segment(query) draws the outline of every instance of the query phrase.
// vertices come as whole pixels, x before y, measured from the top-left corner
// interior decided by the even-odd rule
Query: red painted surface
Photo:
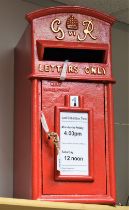
[[[91,171],[90,177],[81,176],[83,177],[77,177],[78,183],[72,182],[74,178],[76,181],[76,177],[70,177],[68,178],[62,177],[65,182],[56,181],[51,177],[54,177],[54,172],[53,168],[54,158],[55,157],[54,152],[53,145],[44,139],[43,144],[43,149],[42,153],[43,163],[46,164],[46,169],[43,173],[43,186],[44,194],[76,194],[86,195],[87,194],[106,194],[106,183],[105,152],[104,150],[105,146],[104,136],[105,134],[104,123],[104,86],[102,85],[91,84],[79,83],[69,82],[71,83],[64,83],[63,81],[62,87],[69,87],[69,92],[57,92],[52,93],[50,92],[45,92],[44,89],[47,85],[48,89],[50,87],[50,83],[46,81],[43,81],[43,88],[44,96],[42,100],[42,109],[45,114],[46,118],[49,123],[50,130],[54,130],[54,125],[56,126],[56,130],[59,134],[59,116],[58,109],[65,110],[75,110],[75,108],[66,107],[62,108],[64,104],[64,97],[66,94],[75,95],[79,94],[84,96],[84,106],[87,109],[78,108],[78,111],[84,111],[88,110],[88,112],[93,112],[90,117],[89,130],[90,128],[89,135],[89,143],[92,151],[90,155],[89,153],[90,159],[90,167]],[[54,109],[56,103],[57,109],[57,115],[55,115],[56,119],[55,118],[56,123],[54,123]],[[48,105],[44,105],[46,100],[48,101]],[[93,178],[94,180],[93,182],[89,182]],[[83,179],[88,181],[81,182]],[[49,119],[51,115],[51,122]],[[50,183],[50,176],[52,181]],[[99,164],[99,170],[97,169]],[[69,179],[70,182],[66,181]]]
[[[108,15],[92,9],[84,7],[74,6],[66,6],[64,7],[52,7],[44,9],[38,10],[34,12],[32,12],[26,15],[27,20],[31,23],[34,19],[40,18],[40,17],[53,14],[68,13],[74,13],[86,15],[97,18],[98,19],[103,20],[103,21],[108,23],[112,25],[114,23],[115,19],[114,17]]]
[[[19,54],[20,60],[17,60],[16,74],[23,75],[23,80],[27,81],[28,77],[31,79],[31,90],[26,86],[22,87],[22,83],[20,83],[20,77],[16,78],[18,84],[15,89],[19,98],[21,93],[28,91],[31,97],[31,113],[28,117],[28,123],[31,129],[24,129],[25,116],[23,119],[23,125],[19,124],[17,117],[24,116],[25,112],[25,108],[22,109],[17,107],[15,124],[17,125],[15,131],[15,160],[16,164],[14,170],[16,183],[22,179],[22,188],[25,188],[25,179],[22,172],[15,173],[19,164],[19,157],[21,160],[24,154],[19,154],[18,141],[24,149],[29,144],[31,152],[26,154],[26,158],[32,161],[32,167],[28,165],[29,169],[26,168],[25,158],[22,162],[22,169],[28,178],[32,175],[32,183],[28,190],[31,194],[32,199],[73,202],[90,203],[115,204],[115,183],[114,160],[114,131],[112,85],[114,81],[112,74],[111,51],[111,26],[115,20],[111,17],[87,8],[75,7],[57,7],[40,10],[27,15],[27,18],[31,25],[31,36],[29,31],[28,35],[23,35],[32,45],[25,51],[25,44],[21,39],[20,43],[21,49]],[[60,110],[69,110],[79,112],[88,112],[90,117],[88,128],[89,138],[89,176],[63,176],[59,174],[56,169],[56,158],[57,154],[53,144],[48,138],[41,126],[40,118],[41,110],[44,113],[50,130],[56,132],[60,135],[59,123],[60,125],[59,116]],[[99,50],[104,50],[103,58],[102,62],[81,62],[71,61],[68,62],[66,78],[65,81],[60,81],[60,76],[64,61],[59,59],[59,61],[44,60],[44,56],[46,48],[50,48],[80,50],[96,50],[96,57]],[[77,31],[71,35],[66,28],[66,21],[72,15],[77,19],[79,27]],[[58,26],[63,30],[64,36],[62,40],[58,40],[57,37],[60,37],[61,33],[54,33],[51,29],[51,24],[54,19],[59,19],[60,23]],[[92,34],[88,35],[85,40],[79,41],[78,37],[84,37],[84,28],[83,21],[87,20],[93,23],[89,29]],[[80,104],[78,108],[70,108],[69,97],[71,95],[79,96]],[[26,61],[26,54],[30,58],[28,67],[21,64]],[[17,137],[22,133],[30,135],[23,140]],[[16,195],[20,195],[21,191],[17,189]],[[22,72],[22,66],[26,72],[25,76]],[[25,103],[27,103],[27,98],[25,98]],[[91,29],[94,25],[94,30]]]

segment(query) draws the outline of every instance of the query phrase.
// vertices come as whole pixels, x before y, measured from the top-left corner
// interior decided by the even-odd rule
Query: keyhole
[[[76,101],[76,97],[75,97],[71,100],[74,102],[74,106],[77,106]]]
[[[70,96],[70,106],[73,107],[78,107],[79,105],[79,100],[78,96]]]

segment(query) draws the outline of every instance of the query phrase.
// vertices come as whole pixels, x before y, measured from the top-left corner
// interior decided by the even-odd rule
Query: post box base
[[[75,203],[92,204],[102,204],[115,205],[116,202],[115,199],[110,196],[106,195],[74,195],[68,196],[64,195],[60,196],[62,195],[42,195],[38,200],[44,201],[48,201],[63,202]]]

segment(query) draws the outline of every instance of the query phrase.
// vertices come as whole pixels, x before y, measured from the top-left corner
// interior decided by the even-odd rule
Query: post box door
[[[90,121],[90,125],[88,125],[88,168],[89,173],[87,176],[79,175],[75,176],[75,180],[72,175],[64,176],[63,175],[63,179],[59,179],[55,176],[55,172],[57,168],[56,160],[57,156],[56,152],[55,147],[51,140],[48,140],[47,136],[42,128],[42,191],[43,195],[71,195],[75,194],[86,195],[96,195],[94,194],[102,195],[106,195],[106,170],[105,137],[105,111],[104,100],[105,102],[104,84],[76,82],[66,81],[61,82],[59,81],[42,80],[42,95],[41,104],[42,110],[46,118],[50,131],[54,131],[58,127],[57,120],[61,116],[56,116],[55,108],[64,107],[65,99],[65,95],[74,96],[83,96],[84,99],[83,104],[82,112],[87,113],[93,113],[89,115]],[[74,113],[78,112],[75,106]],[[69,111],[71,107],[67,107]],[[90,179],[87,178],[92,176],[92,178]],[[60,131],[59,136],[60,138]],[[69,147],[70,150],[70,144]]]

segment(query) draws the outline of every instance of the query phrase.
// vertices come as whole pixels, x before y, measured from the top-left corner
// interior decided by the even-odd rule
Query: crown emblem
[[[66,24],[66,28],[70,30],[77,30],[78,28],[78,20],[72,15],[67,19]]]

